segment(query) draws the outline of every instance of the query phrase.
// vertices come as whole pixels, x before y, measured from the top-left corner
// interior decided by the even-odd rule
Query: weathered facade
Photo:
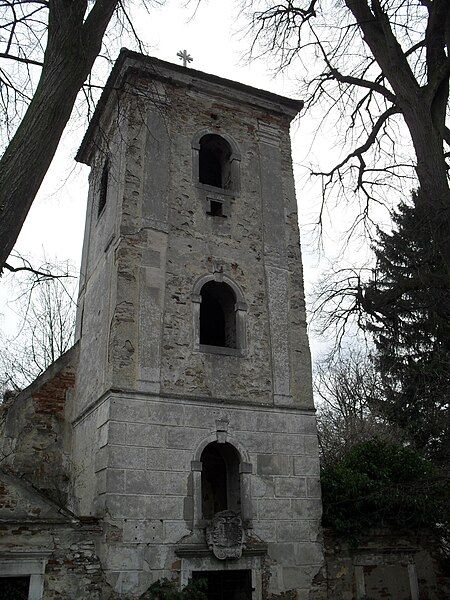
[[[366,531],[364,538],[351,544],[338,538],[329,530],[324,530],[325,567],[323,571],[324,577],[322,583],[324,598],[344,600],[379,600],[383,599],[402,600],[445,600],[450,597],[450,578],[448,560],[441,553],[435,538],[423,531],[393,531],[384,529]],[[316,583],[318,588],[320,581],[318,576]]]
[[[0,405],[0,600],[111,600],[145,598],[149,585],[165,577],[181,588],[193,577],[208,580],[208,598],[232,600],[343,600],[377,598],[436,600],[448,597],[449,585],[432,547],[424,539],[400,538],[384,532],[371,532],[361,546],[349,546],[320,531],[321,510],[318,449],[305,318],[301,260],[288,127],[302,103],[123,50],[113,70],[77,157],[92,167],[82,263],[76,344],[27,389]]]
[[[22,480],[9,481],[4,503],[7,520],[16,512],[9,499],[17,492],[24,503],[30,482],[43,497],[33,499],[38,504],[49,502],[49,512],[62,508],[65,534],[58,548],[37,537],[41,572],[60,547],[76,547],[75,539],[95,545],[92,572],[101,567],[102,584],[67,592],[67,597],[92,598],[101,588],[120,597],[139,597],[155,581],[167,576],[182,586],[191,578],[207,578],[211,589],[221,587],[226,598],[308,597],[312,581],[324,561],[319,537],[320,501],[318,448],[311,385],[310,357],[306,329],[297,213],[288,128],[303,103],[123,50],[110,77],[77,158],[91,166],[89,200],[82,262],[76,346],[64,360],[71,364],[55,370],[46,385],[56,389],[62,376],[64,391],[45,401],[41,391],[23,393],[32,412],[47,405],[50,424],[36,435],[31,424],[26,426],[29,436],[50,434],[46,450],[19,459],[19,446],[35,450],[17,429],[14,414],[27,418],[17,399],[7,411],[6,434],[16,449],[4,471]],[[14,536],[5,538],[18,558],[27,548]],[[40,578],[44,598],[53,597]],[[36,507],[27,504],[31,521]],[[84,537],[89,526],[96,532]]]
[[[76,480],[74,512],[100,517],[116,528],[117,535],[99,545],[99,556],[110,583],[120,593],[140,594],[157,578],[178,576],[181,585],[207,571],[235,571],[237,586],[254,599],[291,590],[306,598],[313,578],[323,560],[318,538],[320,505],[318,448],[312,394],[296,204],[288,127],[302,104],[198,72],[128,53],[116,68],[113,82],[121,81],[121,91],[107,93],[77,157],[92,167],[88,214],[83,256],[79,319],[80,357],[73,408],[74,460],[84,474]],[[213,523],[215,513],[232,512]],[[107,177],[107,198],[101,193]],[[223,340],[217,328],[222,318]]]
[[[60,358],[30,386],[16,397],[5,401],[0,407],[0,596],[2,600],[30,600],[83,599],[100,600],[108,589],[97,553],[96,547],[105,530],[97,518],[76,515],[67,508],[77,470],[71,459],[71,434],[70,417],[67,411],[72,400],[78,356],[78,344],[72,349]]]

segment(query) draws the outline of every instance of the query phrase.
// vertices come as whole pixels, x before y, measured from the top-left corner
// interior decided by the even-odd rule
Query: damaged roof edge
[[[148,69],[152,67],[155,69],[154,75],[167,79],[167,71],[172,72],[174,78],[179,77],[178,81],[182,81],[183,77],[202,80],[212,84],[237,91],[255,100],[259,100],[274,104],[273,109],[293,117],[304,107],[304,101],[285,97],[268,91],[252,87],[245,84],[193,69],[185,67],[122,48],[109,76],[95,109],[93,115],[75,158],[79,162],[88,164],[91,143],[96,129],[110,96],[111,92],[121,86],[124,78],[130,68],[135,70],[141,68],[144,73],[149,73]],[[166,73],[158,73],[158,68]]]
[[[61,372],[62,370],[71,366],[75,366],[78,360],[79,344],[79,339],[70,348],[46,368],[41,374],[37,376],[35,380],[11,398],[11,404],[14,404],[23,400],[31,397],[38,392],[43,385],[47,383]],[[7,406],[5,402],[3,406]]]

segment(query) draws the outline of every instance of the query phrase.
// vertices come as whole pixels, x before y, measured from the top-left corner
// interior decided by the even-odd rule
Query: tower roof
[[[123,48],[112,69],[81,144],[76,156],[77,161],[88,164],[90,149],[98,125],[113,90],[120,89],[127,75],[131,72],[137,72],[152,79],[171,82],[194,89],[198,89],[213,95],[236,100],[262,108],[267,111],[284,114],[292,119],[302,109],[304,104],[302,100],[292,99],[221,77],[165,61]]]

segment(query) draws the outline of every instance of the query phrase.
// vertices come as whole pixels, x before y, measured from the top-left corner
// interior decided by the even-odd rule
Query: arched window
[[[225,283],[214,281],[209,281],[202,286],[200,294],[201,295],[200,314],[200,344],[219,347],[232,348],[236,348],[236,297],[231,287]]]
[[[227,190],[233,189],[233,183],[231,163],[232,149],[229,143],[221,136],[214,134],[206,134],[200,139],[199,160],[199,182],[208,185]]]
[[[208,274],[198,279],[194,286],[192,295],[193,313],[193,344],[196,351],[207,353],[241,357],[246,355],[247,341],[246,331],[247,311],[247,306],[241,289],[232,279],[222,272],[218,273]]]
[[[241,496],[239,467],[240,461],[238,452],[230,443],[224,443],[212,442],[205,447],[201,455],[202,470],[201,475],[202,503],[202,517],[205,519],[212,519],[216,513],[225,510],[232,510],[240,514],[241,506]]]

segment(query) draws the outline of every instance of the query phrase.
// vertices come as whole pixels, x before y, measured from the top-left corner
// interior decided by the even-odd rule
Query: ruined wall
[[[96,540],[103,532],[96,523],[85,523],[56,517],[48,511],[43,519],[44,510],[39,507],[41,518],[36,515],[38,504],[35,498],[30,499],[28,504],[31,510],[27,519],[18,506],[19,500],[23,502],[23,490],[19,491],[20,497],[11,487],[6,494],[3,484],[0,488],[0,588],[2,584],[1,578],[9,576],[32,576],[32,588],[38,595],[32,596],[44,600],[101,600],[111,595],[111,591],[104,578],[100,562],[96,553]],[[8,505],[12,508],[9,515],[5,509]]]
[[[76,470],[71,455],[70,403],[73,399],[72,395],[78,358],[78,347],[77,344],[54,363],[24,391],[0,405],[0,577],[15,576],[30,577],[32,597],[47,600],[99,600],[108,587],[103,578],[101,566],[95,550],[96,539],[103,532],[96,522],[78,518],[67,510],[71,489]]]
[[[336,600],[380,600],[384,598],[391,598],[397,600],[443,600],[450,597],[450,574],[448,565],[440,554],[436,538],[431,538],[426,532],[408,533],[394,532],[386,530],[368,531],[365,537],[353,545],[335,538],[330,530],[324,530],[325,555],[326,563],[325,568],[315,581],[317,588],[311,597],[315,600],[331,599]]]
[[[72,465],[71,456],[71,429],[67,404],[72,398],[76,369],[78,362],[78,346],[75,345],[54,363],[26,389],[0,406],[0,439],[1,469],[20,476],[63,504],[67,502]]]

